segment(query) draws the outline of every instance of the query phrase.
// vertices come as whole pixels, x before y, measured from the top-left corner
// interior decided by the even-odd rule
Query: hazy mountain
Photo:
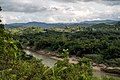
[[[97,20],[93,21],[86,21],[78,23],[49,23],[39,22],[35,22],[21,23],[17,23],[9,24],[5,24],[5,27],[9,28],[20,27],[41,27],[45,28],[56,27],[63,27],[70,26],[68,27],[81,26],[88,27],[93,25],[101,23],[105,23],[112,24],[117,22],[119,21],[109,20]]]
[[[119,21],[111,20],[95,20],[93,21],[84,21],[83,23],[93,24],[106,23],[114,23]]]

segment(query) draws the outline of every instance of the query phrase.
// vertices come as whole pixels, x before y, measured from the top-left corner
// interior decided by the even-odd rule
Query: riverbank
[[[112,66],[112,68],[110,67],[106,67],[106,65],[102,64],[100,64],[92,63],[93,69],[95,71],[97,71],[109,73],[115,75],[120,76],[119,70],[120,70],[119,68],[115,68],[115,70]],[[59,55],[55,52],[48,51],[44,50],[34,50],[30,48],[27,48],[25,49],[36,53],[37,54],[48,56],[50,58],[56,60],[63,60],[63,57]],[[69,63],[77,64],[78,62],[78,57],[74,56],[70,56],[69,59]],[[117,72],[116,73],[116,71],[117,71]]]
[[[62,62],[63,59],[64,58],[55,52],[43,50],[34,50],[28,47],[24,50],[28,50],[36,53],[42,55],[48,56],[50,58],[57,60],[61,60]],[[69,63],[77,64],[78,62],[78,57],[74,56],[70,56],[72,57],[69,57]]]

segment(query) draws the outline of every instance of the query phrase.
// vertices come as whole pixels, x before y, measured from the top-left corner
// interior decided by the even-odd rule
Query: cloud
[[[20,12],[25,12],[29,13],[33,12],[37,12],[40,11],[38,12],[46,10],[47,9],[43,6],[36,5],[37,2],[33,3],[35,2],[32,3],[31,1],[33,0],[30,1],[30,0],[19,1],[21,0],[17,1],[19,0],[2,0],[0,4],[2,6],[3,10],[3,11],[7,11]]]
[[[5,9],[2,10],[6,11],[10,11],[21,12],[30,12],[28,13],[33,12],[39,12],[46,11],[48,7],[50,7],[52,5],[58,4],[59,5],[63,4],[66,5],[71,3],[76,4],[82,2],[86,3],[86,4],[90,2],[95,2],[101,4],[110,5],[111,6],[116,5],[120,5],[120,1],[116,0],[43,0],[45,1],[41,0],[1,0],[0,3],[1,1],[0,5]],[[58,3],[61,2],[63,3]]]
[[[19,17],[13,16],[8,17],[12,20],[19,20]]]
[[[2,6],[3,10],[3,13],[2,11],[4,21],[8,23],[21,22],[35,21],[48,22],[52,23],[52,22],[56,23],[61,22],[78,22],[87,20],[104,19],[119,19],[120,9],[120,1],[116,0],[112,1],[113,0],[0,0],[1,3],[0,4]],[[10,17],[11,16],[13,17]]]
[[[69,3],[67,2],[71,3],[84,2],[93,2],[102,3],[102,4],[114,6],[115,5],[120,5],[120,1],[118,0],[52,0],[55,1],[61,2],[66,3],[64,2]]]

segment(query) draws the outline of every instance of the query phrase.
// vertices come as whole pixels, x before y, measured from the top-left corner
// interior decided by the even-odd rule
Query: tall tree
[[[1,34],[4,30],[4,26],[1,22],[3,21],[0,19],[0,32]],[[1,5],[0,7],[0,11],[2,11]],[[0,15],[0,17],[1,17],[1,16]]]
[[[0,11],[2,11],[1,6],[0,7]],[[1,23],[1,19],[0,21]]]

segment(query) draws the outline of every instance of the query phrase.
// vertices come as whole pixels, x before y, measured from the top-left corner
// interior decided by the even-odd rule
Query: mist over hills
[[[6,29],[7,28],[11,28],[24,27],[38,27],[45,28],[58,27],[75,27],[76,26],[87,27],[102,23],[109,24],[114,24],[118,22],[119,21],[111,20],[95,20],[93,21],[87,21],[76,23],[52,23],[38,22],[33,22],[23,23],[19,23],[5,24]]]

